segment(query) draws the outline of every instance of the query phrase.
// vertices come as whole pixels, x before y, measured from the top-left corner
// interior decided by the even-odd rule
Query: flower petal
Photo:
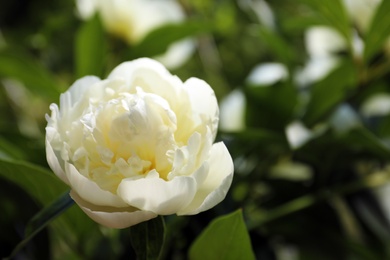
[[[98,206],[102,206],[125,207],[129,205],[122,201],[119,197],[112,193],[108,191],[103,190],[94,182],[87,178],[83,175],[71,164],[65,162],[65,170],[69,184],[73,190],[78,193],[81,198],[88,202]]]
[[[189,96],[192,107],[192,112],[200,117],[195,119],[198,124],[207,124],[211,123],[210,127],[214,137],[214,139],[217,131],[219,117],[219,110],[217,100],[214,92],[210,86],[204,81],[200,79],[196,78],[189,78],[184,84]]]
[[[193,177],[181,176],[176,177],[169,181],[162,180],[157,174],[153,177],[148,177],[136,180],[128,178],[122,181],[118,188],[117,193],[124,201],[130,205],[146,211],[150,211],[160,215],[165,215],[174,214],[182,208],[187,206],[193,199],[196,192],[197,185],[196,181]]]
[[[53,139],[56,132],[52,127],[47,127],[46,130],[46,142],[45,140],[46,146],[46,153],[47,161],[50,167],[55,174],[64,182],[69,185],[69,182],[65,173],[62,167],[61,166],[60,159],[63,165],[63,163],[62,159],[56,155],[53,149],[50,141]]]
[[[192,202],[185,208],[177,212],[177,215],[192,215],[212,208],[224,199],[232,182],[234,167],[232,159],[224,143],[220,142],[212,146],[209,160],[210,166],[209,174],[197,192]]]
[[[98,223],[107,227],[112,228],[117,228],[119,229],[129,227],[156,217],[158,216],[151,212],[144,211],[131,207],[122,208],[108,207],[103,207],[94,205],[82,199],[73,189],[70,193],[70,195],[72,198],[85,213],[92,219]]]

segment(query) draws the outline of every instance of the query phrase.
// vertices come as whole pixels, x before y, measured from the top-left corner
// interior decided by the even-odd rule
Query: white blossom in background
[[[289,144],[292,149],[296,149],[302,146],[308,141],[312,138],[313,134],[309,129],[304,126],[302,122],[298,121],[294,121],[289,124],[286,128],[286,136]]]
[[[237,89],[229,94],[221,100],[220,105],[220,117],[219,126],[220,130],[227,132],[236,132],[244,130],[246,126],[245,123],[245,115],[246,99],[244,94],[241,90]]]
[[[267,2],[268,1],[262,0],[239,0],[238,3],[240,7],[244,10],[250,11],[255,13],[259,22],[267,28],[271,30],[275,30],[276,26],[276,24],[274,14],[271,8]]]
[[[54,172],[60,179],[71,187],[71,196],[84,212],[98,223],[113,228],[124,228],[161,215],[192,215],[210,209],[224,199],[231,185],[234,168],[232,158],[223,142],[213,143],[217,132],[219,111],[217,101],[213,91],[207,83],[197,78],[191,78],[184,82],[169,73],[163,65],[156,61],[146,58],[122,63],[111,72],[107,79],[102,80],[93,76],[84,77],[77,81],[64,93],[60,96],[60,104],[51,104],[51,116],[47,116],[46,139],[46,151],[48,163]]]
[[[359,117],[357,113],[350,105],[346,104],[342,104],[334,111],[330,119],[330,123],[333,129],[334,129],[339,133],[343,133],[348,131],[354,128],[361,126],[361,122]]]
[[[249,74],[246,80],[247,83],[253,86],[269,86],[281,81],[285,80],[288,76],[288,72],[286,68],[283,64],[279,63],[262,63],[258,65],[249,73]]]
[[[379,4],[381,3],[381,0],[343,0],[344,5],[346,8],[348,14],[353,22],[354,22],[360,31],[366,32],[369,28],[371,22]]]
[[[306,86],[322,79],[339,64],[339,59],[335,54],[340,51],[345,50],[347,45],[345,41],[339,33],[332,28],[325,26],[313,26],[306,30],[304,36],[305,45],[309,58],[303,68],[296,73],[295,80],[299,86]]]
[[[361,110],[362,114],[366,117],[379,116],[384,116],[390,114],[390,94],[386,93],[380,93],[373,95],[366,100],[362,105]]]
[[[145,36],[154,30],[165,25],[170,24],[181,23],[186,19],[185,14],[178,2],[174,0],[113,0],[109,1],[103,0],[76,0],[77,8],[79,16],[84,20],[88,19],[97,12],[100,14],[103,24],[107,31],[123,39],[130,44],[136,44],[143,40]],[[174,43],[168,47],[167,52],[153,58],[163,63],[169,69],[177,68],[185,63],[194,52],[195,46],[193,39],[185,39]]]

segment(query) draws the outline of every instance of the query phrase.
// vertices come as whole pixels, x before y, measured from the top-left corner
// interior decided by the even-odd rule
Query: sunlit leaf
[[[90,75],[102,76],[103,67],[106,60],[107,44],[106,39],[102,25],[99,18],[96,14],[94,17],[81,26],[76,35],[75,44],[75,57],[76,73],[76,77],[79,78],[83,76]]]
[[[251,243],[241,210],[238,210],[230,214],[218,218],[211,222],[209,226],[205,229],[195,241],[191,247],[189,253],[189,258],[193,260],[220,259],[220,260],[231,259],[255,259],[254,252],[253,254]]]
[[[165,226],[163,217],[159,215],[159,217],[140,223],[130,228],[131,243],[137,255],[137,260],[153,260],[158,259],[162,247],[164,242],[165,234]]]
[[[390,1],[381,1],[381,4],[377,7],[377,11],[374,16],[367,34],[365,36],[365,42],[364,57],[367,62],[383,45],[385,41],[389,37],[390,33],[390,15],[389,17],[390,9]]]
[[[155,30],[150,33],[139,43],[132,48],[129,54],[129,58],[134,58],[146,56],[149,57],[157,55],[162,53],[166,51],[169,45],[177,41],[191,36],[195,36],[201,33],[210,31],[211,27],[203,22],[191,21],[182,23],[165,25]]]

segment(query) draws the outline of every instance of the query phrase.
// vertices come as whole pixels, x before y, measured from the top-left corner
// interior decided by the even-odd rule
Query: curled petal
[[[68,113],[69,110],[78,102],[84,97],[85,92],[89,89],[96,83],[100,81],[101,80],[97,77],[93,76],[86,76],[78,80],[69,88],[67,92],[61,94],[60,99],[60,108],[61,114]]]
[[[124,207],[129,206],[125,203],[119,197],[108,191],[103,190],[94,182],[87,178],[83,175],[71,164],[65,162],[65,171],[70,185],[73,190],[75,190],[82,199],[92,204],[99,206],[103,206]]]
[[[193,177],[181,176],[175,177],[170,181],[166,181],[156,176],[154,177],[148,177],[136,180],[132,179],[124,179],[120,184],[118,188],[117,193],[124,201],[130,205],[143,210],[153,212],[160,215],[165,215],[174,214],[182,208],[187,206],[193,200],[197,186],[196,181]]]
[[[58,177],[64,182],[69,185],[69,182],[59,160],[61,160],[63,164],[63,162],[61,158],[59,159],[59,158],[55,153],[50,142],[51,138],[52,140],[52,135],[54,135],[54,129],[50,127],[46,127],[46,153],[47,161],[50,167],[57,176]]]
[[[158,216],[152,212],[142,211],[133,207],[119,208],[103,206],[97,206],[87,202],[80,197],[77,193],[72,190],[70,194],[72,198],[85,213],[92,219],[98,223],[107,227],[112,228],[117,228],[119,229],[129,227],[156,217]]]
[[[192,215],[210,209],[216,205],[224,199],[232,182],[234,167],[232,159],[225,145],[221,142],[220,142],[213,145],[211,149],[210,160],[209,158],[210,168],[209,173],[207,177],[203,183],[199,188],[193,200],[189,205],[178,212],[177,215]]]

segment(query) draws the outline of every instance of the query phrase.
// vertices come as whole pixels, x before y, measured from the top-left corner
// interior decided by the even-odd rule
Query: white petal
[[[185,208],[179,211],[176,215],[192,215],[210,209],[216,205],[224,199],[230,187],[232,181],[234,168],[233,162],[231,157],[224,143],[220,142],[213,145],[211,151],[209,162],[210,166],[209,174],[197,192],[193,201]]]
[[[46,142],[45,140],[46,146],[46,153],[47,161],[50,167],[55,174],[65,183],[69,185],[69,182],[63,169],[61,166],[59,159],[63,162],[62,159],[56,156],[50,142],[51,136],[53,133],[52,128],[48,127],[46,129]]]
[[[156,217],[157,215],[151,212],[144,211],[131,207],[124,208],[106,207],[97,206],[87,202],[82,199],[77,193],[72,190],[70,194],[72,198],[85,213],[92,219],[98,223],[107,227],[112,228],[117,228],[119,229],[129,227]]]
[[[286,133],[287,139],[292,149],[296,149],[300,147],[312,138],[312,132],[304,126],[301,122],[297,121],[295,121],[291,123],[286,127]]]
[[[76,2],[77,12],[81,19],[86,20],[92,17],[95,12],[96,12],[97,6],[97,2],[94,0],[77,0]]]
[[[153,57],[157,60],[163,64],[169,69],[174,69],[178,68],[184,64],[189,58],[193,53],[195,49],[195,45],[193,40],[191,39],[184,39],[186,40],[179,41],[174,43],[169,46],[167,51],[163,54]]]
[[[237,89],[229,94],[221,100],[220,105],[220,114],[219,129],[225,131],[235,132],[242,131],[245,127],[245,116],[246,98],[244,94],[241,90]]]
[[[171,181],[166,181],[158,177],[144,178],[136,180],[128,179],[124,179],[120,184],[118,188],[117,193],[124,201],[130,205],[146,211],[150,211],[160,215],[169,215],[177,212],[182,208],[187,206],[192,200],[196,191],[196,183],[195,178],[183,176],[174,177]]]
[[[373,95],[366,99],[361,108],[361,111],[363,115],[367,117],[376,116],[385,116],[389,114],[390,114],[390,95],[386,93],[379,93]]]
[[[287,69],[283,64],[279,63],[262,63],[264,64],[257,65],[250,73],[247,79],[248,84],[263,86],[269,86],[274,84],[278,82],[279,81],[284,80],[288,77],[288,73]]]
[[[72,85],[65,93],[61,94],[60,99],[60,107],[62,112],[64,109],[68,109],[74,106],[77,102],[83,98],[85,92],[89,89],[96,83],[100,81],[101,80],[97,77],[93,76],[86,76],[80,79],[79,79],[72,84]]]
[[[65,163],[65,171],[67,175],[68,181],[69,179],[69,184],[74,191],[78,193],[80,197],[86,201],[95,205],[101,206],[124,207],[129,206],[125,203],[119,197],[112,193],[108,191],[103,190],[94,182],[90,180],[84,176],[80,173],[78,171],[72,164]]]
[[[208,123],[209,119],[212,123],[211,128],[214,138],[215,137],[218,125],[218,121],[219,111],[217,100],[214,92],[212,88],[204,81],[200,79],[196,78],[189,78],[184,84],[189,96],[192,107],[192,111],[196,114],[200,115],[198,122],[201,124]]]
[[[337,53],[338,52],[346,49],[347,45],[346,41],[340,33],[334,29],[330,27],[324,26],[313,26],[305,31],[305,42],[306,48],[309,54],[313,58],[317,58],[326,57]]]

